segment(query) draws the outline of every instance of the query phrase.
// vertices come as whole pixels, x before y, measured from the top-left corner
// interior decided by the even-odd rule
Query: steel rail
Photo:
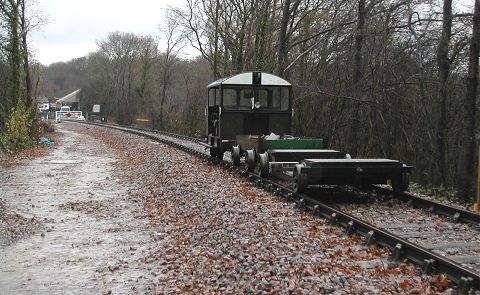
[[[382,194],[391,195],[395,198],[399,199],[405,202],[410,206],[417,208],[425,209],[433,213],[451,218],[455,221],[459,221],[473,225],[480,226],[480,213],[475,212],[449,205],[419,197],[407,192],[398,193],[386,188],[378,186],[372,186],[374,190]]]
[[[331,207],[308,196],[296,193],[289,188],[269,179],[263,178],[256,174],[249,172],[244,168],[235,166],[230,162],[224,161],[175,142],[160,138],[152,134],[144,133],[151,132],[136,128],[134,129],[115,125],[95,123],[91,123],[81,122],[85,124],[91,124],[103,127],[111,128],[135,134],[173,147],[192,155],[203,159],[211,163],[221,165],[230,170],[235,172],[248,179],[264,190],[272,192],[277,195],[285,198],[289,201],[295,202],[298,208],[311,211],[313,215],[327,219],[330,223],[338,225],[345,228],[347,234],[358,234],[366,239],[365,244],[376,244],[387,248],[392,251],[391,257],[393,261],[397,261],[405,259],[421,267],[422,271],[427,274],[434,273],[444,273],[456,284],[460,290],[465,291],[471,289],[480,290],[480,275],[460,265],[449,259],[408,241],[407,240],[359,219],[351,215]]]
[[[444,273],[458,285],[460,289],[466,290],[470,288],[480,288],[480,277],[477,273],[465,268],[453,261],[449,259],[408,241],[407,240],[359,219],[347,213],[340,211],[322,203],[308,196],[296,194],[291,190],[267,179],[262,179],[257,176],[253,176],[258,178],[257,183],[265,187],[260,181],[267,182],[266,188],[270,189],[270,184],[275,187],[279,187],[282,190],[276,193],[283,196],[287,194],[286,198],[295,202],[300,208],[304,208],[310,211],[315,215],[328,219],[333,224],[339,225],[345,228],[348,234],[356,233],[366,238],[366,244],[377,244],[389,248],[392,252],[392,261],[398,261],[401,259],[406,259],[421,267],[422,271],[427,274],[434,273]]]
[[[147,128],[141,128],[129,126],[128,128],[140,131],[155,133],[161,134],[167,136],[173,137],[175,138],[182,139],[190,141],[197,143],[203,144],[203,142],[201,139],[173,133],[165,131],[158,130]],[[114,126],[116,125],[111,125]]]

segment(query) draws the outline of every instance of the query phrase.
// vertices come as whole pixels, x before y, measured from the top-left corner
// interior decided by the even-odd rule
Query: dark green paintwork
[[[265,149],[323,149],[323,139],[282,139],[280,140],[264,140],[263,144]]]

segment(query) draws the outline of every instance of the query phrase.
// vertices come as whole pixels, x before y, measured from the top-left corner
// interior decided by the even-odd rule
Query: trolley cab
[[[207,123],[206,130],[207,143],[211,146],[210,150],[212,155],[223,159],[223,152],[230,150],[237,142],[237,136],[243,135],[247,136],[268,134],[272,133],[279,134],[291,134],[292,106],[292,85],[284,79],[268,73],[258,72],[247,72],[217,80],[207,86],[208,94],[206,110]]]

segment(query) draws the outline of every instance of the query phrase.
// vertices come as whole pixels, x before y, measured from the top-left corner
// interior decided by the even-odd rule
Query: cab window
[[[215,105],[215,88],[211,88],[210,90],[209,88],[208,95],[208,106],[211,107]]]
[[[289,106],[289,89],[286,87],[275,87],[277,88],[273,88],[272,107],[277,109],[284,110],[288,110]]]
[[[269,93],[268,89],[259,89],[258,92],[258,96],[257,100],[260,104],[260,107],[265,108],[269,106],[268,102],[269,98]]]
[[[286,87],[276,87],[272,89],[272,98],[270,107],[274,108],[275,109],[279,109],[283,111],[288,110],[289,106],[289,89]]]
[[[290,92],[289,88],[285,87],[281,87],[283,88],[280,88],[280,97],[281,95],[280,102],[280,106],[281,110],[288,110],[290,106],[289,107],[290,99]]]
[[[236,107],[237,105],[237,93],[236,89],[228,88],[224,88],[223,91],[223,105],[224,107],[232,109]]]
[[[251,99],[254,95],[253,94],[253,89],[251,88],[241,88],[240,91],[239,95],[240,97],[239,106],[243,109],[247,108],[251,108],[252,104]]]
[[[274,110],[278,110],[285,111],[289,109],[289,88],[285,87],[270,87],[266,88],[258,88],[257,95],[256,99],[259,104],[261,108],[265,108]]]
[[[215,104],[216,106],[220,106],[221,104],[221,91],[218,89],[216,89],[215,94]]]

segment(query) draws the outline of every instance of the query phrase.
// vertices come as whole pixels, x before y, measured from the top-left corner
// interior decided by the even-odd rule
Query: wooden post
[[[474,210],[478,212],[480,212],[480,144],[478,150],[478,155],[477,172],[477,195],[476,202],[474,206]]]

